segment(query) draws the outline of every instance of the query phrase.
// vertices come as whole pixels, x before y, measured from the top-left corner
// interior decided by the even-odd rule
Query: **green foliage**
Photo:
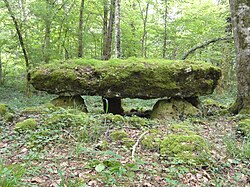
[[[0,162],[0,186],[3,187],[11,187],[20,186],[21,184],[22,175],[23,175],[25,171],[25,167],[19,164],[13,164],[6,166],[1,160]]]

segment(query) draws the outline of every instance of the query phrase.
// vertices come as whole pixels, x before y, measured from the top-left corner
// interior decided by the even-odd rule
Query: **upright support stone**
[[[85,104],[84,100],[80,95],[76,95],[74,96],[60,96],[52,100],[51,102],[53,105],[65,108],[70,107],[76,108],[82,110],[84,112],[88,112],[87,107]]]
[[[121,104],[121,98],[118,97],[114,98],[109,98],[103,97],[103,108],[105,113],[121,114],[123,114],[124,111]]]

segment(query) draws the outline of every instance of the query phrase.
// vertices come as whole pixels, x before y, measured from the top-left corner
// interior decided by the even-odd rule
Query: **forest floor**
[[[65,109],[53,107],[48,103],[53,96],[42,93],[36,93],[30,98],[26,98],[24,93],[12,86],[0,87],[0,102],[9,105],[13,118],[8,121],[0,117],[0,186],[57,186],[66,187],[87,186],[142,186],[146,187],[173,186],[250,186],[250,165],[249,160],[250,156],[249,149],[249,138],[243,137],[237,133],[237,123],[242,116],[228,116],[214,115],[196,118],[188,118],[183,121],[177,120],[152,120],[135,116],[120,116],[102,113],[102,102],[100,97],[84,97],[89,110],[89,114],[84,114],[76,109]],[[173,132],[177,124],[181,130],[191,131],[204,138],[208,147],[206,155],[208,159],[202,163],[191,160],[174,159],[162,156],[160,152],[160,146],[157,140],[162,140],[164,136]],[[125,99],[123,105],[128,112],[132,109],[143,111],[151,109],[156,100],[135,100]],[[31,125],[22,129],[16,127],[17,123],[31,118],[36,120],[35,127]],[[151,140],[143,144],[146,137]]]

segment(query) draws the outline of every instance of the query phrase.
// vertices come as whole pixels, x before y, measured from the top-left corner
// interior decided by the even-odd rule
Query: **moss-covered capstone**
[[[170,99],[165,99],[157,101],[157,102],[154,106],[151,114],[151,118],[154,119],[171,119],[169,120],[176,119],[184,119],[190,116],[197,116],[201,115],[201,111],[196,107],[186,100],[181,98],[172,98]]]
[[[172,97],[180,96],[181,97],[191,97],[209,94],[212,93],[217,84],[221,73],[220,69],[208,63],[202,62],[180,61],[173,61],[157,59],[141,59],[129,58],[131,59],[123,60],[117,59],[115,60],[105,61],[82,59],[74,59],[66,62],[56,63],[54,62],[34,69],[29,72],[30,82],[37,90],[45,91],[49,93],[65,96],[80,95],[98,95],[110,98],[120,97],[121,98],[138,98],[147,99],[151,98]]]

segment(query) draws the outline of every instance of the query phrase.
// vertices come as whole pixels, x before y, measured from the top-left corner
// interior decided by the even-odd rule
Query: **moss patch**
[[[30,118],[28,119],[27,119],[21,122],[18,122],[15,126],[15,130],[19,131],[20,130],[34,130],[37,126],[37,121],[35,119],[31,118]]]
[[[110,132],[110,136],[112,141],[117,141],[125,139],[123,138],[128,138],[128,134],[123,130],[119,130],[115,131],[114,130],[111,134]]]
[[[166,136],[162,142],[161,141],[160,150],[160,155],[166,158],[184,162],[185,163],[202,164],[207,161],[208,155],[208,149],[207,145],[205,141],[201,136],[195,135],[172,134]]]
[[[7,105],[5,104],[0,104],[0,116],[4,116],[6,114],[7,110]]]
[[[241,132],[242,134],[246,136],[250,136],[250,118],[246,118],[248,119],[243,119],[239,121],[237,130]]]
[[[160,147],[161,140],[161,136],[162,136],[160,132],[157,130],[151,129],[149,133],[143,137],[143,138],[141,142],[142,147],[153,151],[158,151]]]

